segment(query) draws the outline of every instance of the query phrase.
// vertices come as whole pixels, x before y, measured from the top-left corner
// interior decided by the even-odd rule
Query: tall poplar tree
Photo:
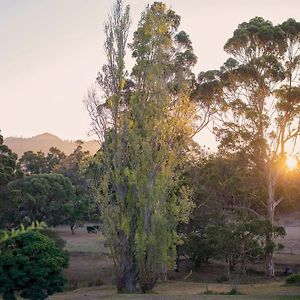
[[[93,120],[94,129],[102,140],[102,162],[104,171],[98,189],[105,234],[111,247],[111,251],[115,264],[118,290],[132,292],[139,286],[141,291],[146,292],[152,289],[160,275],[165,273],[168,267],[174,265],[177,238],[176,229],[179,220],[186,221],[191,207],[187,190],[183,188],[179,189],[177,183],[181,156],[195,131],[193,124],[195,120],[195,105],[189,97],[193,82],[193,74],[191,70],[197,59],[193,52],[192,45],[186,32],[179,31],[180,17],[162,3],[156,2],[144,10],[131,46],[132,54],[136,61],[131,77],[127,78],[124,68],[125,47],[129,23],[129,8],[123,9],[121,0],[117,2],[105,28],[107,38],[105,44],[108,61],[98,77],[98,84],[104,93],[103,102],[98,99],[96,91],[91,89],[86,100],[87,107]]]

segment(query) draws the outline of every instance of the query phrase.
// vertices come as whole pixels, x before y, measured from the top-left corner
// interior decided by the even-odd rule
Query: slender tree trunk
[[[246,260],[245,247],[245,243],[244,238],[241,242],[241,266],[240,266],[242,274],[245,275],[246,275]]]
[[[71,224],[70,227],[72,235],[76,234],[75,233],[75,228],[76,224]]]
[[[265,265],[265,270],[266,276],[270,277],[274,277],[275,276],[274,259],[274,250],[272,249],[268,250],[267,250],[266,254]],[[266,236],[266,245],[270,245],[273,241],[272,234]]]
[[[275,224],[275,180],[273,172],[271,168],[270,169],[268,179],[268,200],[267,204],[268,210],[268,219],[273,227]],[[271,233],[266,235],[266,257],[265,272],[268,277],[274,277],[275,275],[274,260],[274,248],[272,245],[274,241],[274,236],[272,230]]]

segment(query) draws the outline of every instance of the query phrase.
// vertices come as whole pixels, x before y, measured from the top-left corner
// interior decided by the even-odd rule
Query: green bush
[[[293,274],[287,277],[289,278],[286,279],[286,283],[289,284],[299,284],[300,286],[300,273],[297,273]]]
[[[44,235],[48,237],[54,241],[56,247],[62,251],[66,244],[66,241],[61,238],[58,233],[52,230],[45,228],[47,229],[43,229],[39,231]]]
[[[15,293],[25,299],[42,300],[47,298],[54,293],[62,291],[65,280],[62,275],[62,269],[68,266],[68,259],[67,254],[57,248],[52,240],[37,231],[27,231],[16,236],[12,236],[0,244],[0,295],[2,294],[4,300],[12,300],[16,299]]]
[[[243,293],[239,292],[236,288],[232,288],[229,292],[220,292],[209,290],[208,289],[202,294],[205,295],[243,295]]]
[[[211,244],[210,245],[208,241],[206,235],[202,233],[189,233],[184,239],[183,237],[184,244],[178,248],[178,254],[181,255],[188,257],[194,264],[194,269],[196,270],[200,268],[200,267],[203,263],[207,263],[209,259],[214,253],[214,249]]]
[[[243,295],[243,293],[239,292],[236,288],[232,288],[229,292],[226,293],[226,295]]]

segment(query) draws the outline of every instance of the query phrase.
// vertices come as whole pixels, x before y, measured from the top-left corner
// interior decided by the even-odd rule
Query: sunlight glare
[[[296,158],[294,157],[287,157],[286,162],[287,167],[290,169],[294,169],[296,168],[298,163]]]

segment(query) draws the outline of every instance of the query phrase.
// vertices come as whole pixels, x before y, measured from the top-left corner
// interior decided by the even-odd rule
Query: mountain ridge
[[[47,154],[51,147],[56,147],[62,151],[67,155],[72,153],[76,146],[76,140],[64,140],[55,135],[48,132],[43,133],[38,135],[26,138],[20,137],[8,137],[4,139],[4,144],[8,146],[13,152],[17,154],[19,158],[23,155],[23,153],[27,151],[31,151],[36,152],[41,151]],[[91,140],[89,141],[82,141],[84,142],[82,146],[84,151],[89,151],[91,155],[95,154],[100,148],[99,143],[95,140]]]

